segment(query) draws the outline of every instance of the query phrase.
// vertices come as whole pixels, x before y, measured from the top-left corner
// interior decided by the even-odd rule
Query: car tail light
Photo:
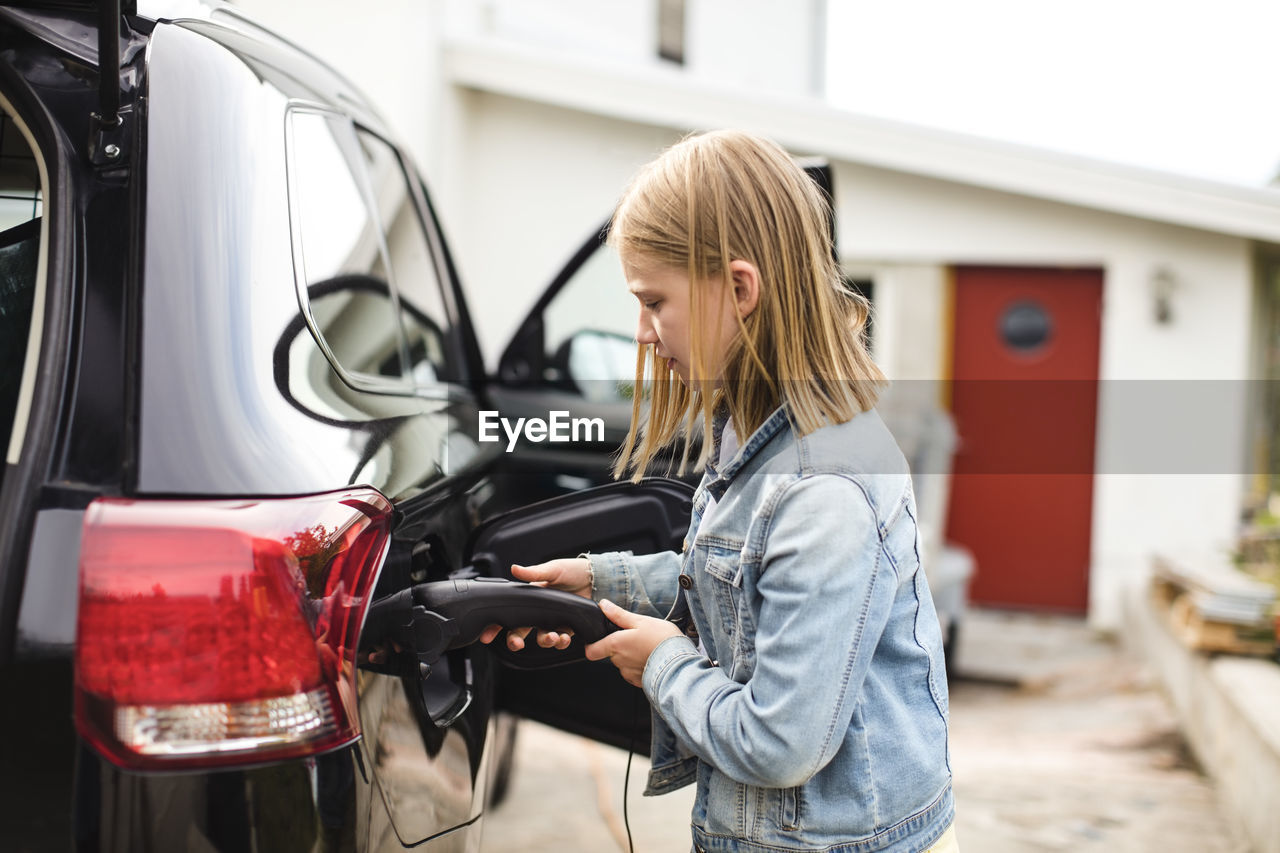
[[[75,687],[75,719],[80,735],[115,763],[135,769],[182,768],[251,763],[320,752],[351,743],[360,735],[355,684],[355,656],[360,628],[388,547],[392,509],[386,498],[370,488],[300,498],[235,501],[98,499],[87,509],[82,540]]]

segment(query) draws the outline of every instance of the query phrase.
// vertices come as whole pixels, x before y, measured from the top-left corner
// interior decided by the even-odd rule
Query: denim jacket
[[[592,554],[593,595],[645,615],[671,618],[686,630],[656,647],[643,672],[643,687],[655,713],[648,796],[697,783],[691,830],[697,851],[924,851],[948,828],[954,817],[947,727],[948,697],[939,625],[920,560],[915,504],[905,459],[875,411],[798,438],[784,408],[779,408],[723,466],[709,466],[697,491],[683,554]],[[724,421],[717,420],[712,439],[718,449]]]

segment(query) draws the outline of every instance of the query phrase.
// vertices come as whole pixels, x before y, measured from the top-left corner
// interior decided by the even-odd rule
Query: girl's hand
[[[591,599],[591,579],[588,560],[584,558],[567,558],[554,560],[531,566],[512,565],[511,570],[515,579],[576,594]],[[539,631],[537,637],[538,645],[544,648],[566,649],[574,636],[572,631]],[[527,635],[532,631],[531,627],[507,629],[507,647],[513,651],[519,651],[525,647]],[[479,641],[486,644],[492,642],[503,629],[501,625],[490,625],[480,634]]]
[[[673,636],[681,636],[681,630],[674,624],[666,620],[631,613],[603,599],[599,605],[607,617],[622,629],[584,648],[586,656],[591,661],[609,658],[626,681],[634,686],[641,687],[644,668],[650,655],[661,642]]]

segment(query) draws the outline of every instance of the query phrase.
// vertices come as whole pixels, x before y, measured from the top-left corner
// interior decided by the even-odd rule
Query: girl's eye
[[[656,301],[642,303],[647,310],[653,311],[661,304],[661,299]]]

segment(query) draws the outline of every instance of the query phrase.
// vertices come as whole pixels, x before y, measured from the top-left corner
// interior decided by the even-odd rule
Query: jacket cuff
[[[591,598],[598,602],[606,598],[626,610],[631,610],[633,591],[629,561],[631,554],[627,552],[608,552],[600,554],[589,553],[585,555],[589,563],[592,579]]]
[[[660,708],[659,693],[668,676],[680,665],[690,662],[706,661],[705,656],[699,652],[692,640],[685,635],[668,637],[660,643],[649,656],[642,674],[642,685],[647,697],[654,708]]]

